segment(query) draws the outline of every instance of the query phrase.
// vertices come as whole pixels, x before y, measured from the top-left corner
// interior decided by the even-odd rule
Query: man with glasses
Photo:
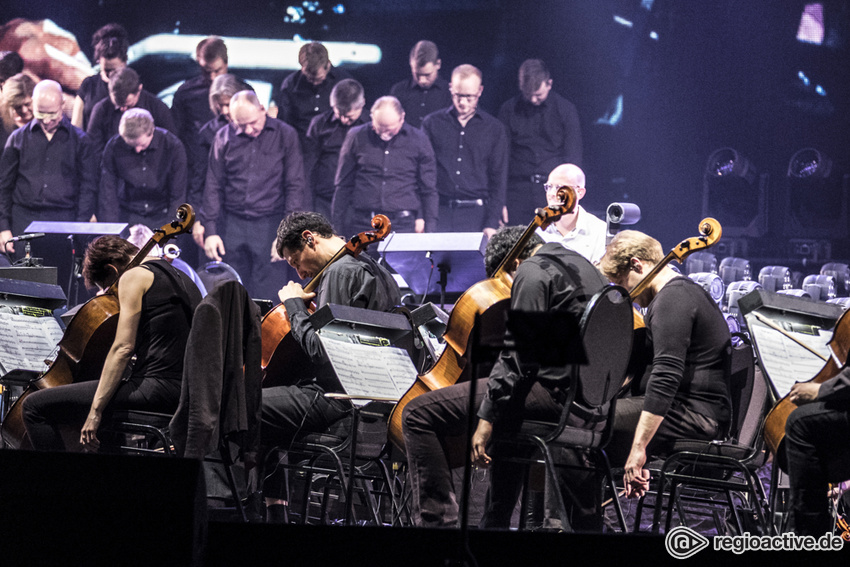
[[[308,129],[305,143],[303,147],[307,179],[313,198],[313,209],[327,218],[331,218],[331,207],[334,191],[334,181],[342,145],[349,130],[353,127],[365,124],[362,112],[365,105],[364,89],[360,83],[353,79],[344,79],[335,85],[331,92],[330,99],[331,109],[313,118]]]
[[[519,70],[519,85],[521,93],[505,102],[501,108],[498,117],[505,124],[510,142],[510,159],[507,195],[507,212],[510,223],[521,223],[541,205],[540,188],[547,180],[547,173],[559,164],[572,163],[580,166],[582,158],[582,140],[578,114],[574,105],[563,97],[552,91],[552,79],[543,61],[536,59],[530,59],[523,62]]]
[[[37,84],[33,93],[33,120],[10,135],[0,161],[0,248],[10,253],[15,251],[15,244],[7,242],[14,235],[21,235],[31,222],[37,220],[62,221],[87,221],[93,216],[96,200],[96,160],[92,145],[83,131],[73,126],[62,111],[62,87],[56,81],[46,80]],[[63,247],[35,241],[33,245],[34,255],[43,255],[46,265],[60,266],[60,281],[64,283],[63,273],[67,267],[63,261]]]
[[[452,103],[448,82],[438,75],[441,65],[438,48],[432,41],[423,40],[416,43],[410,53],[409,61],[412,77],[397,83],[390,89],[390,95],[398,99],[406,113],[406,120],[409,125],[420,128],[424,119],[428,114],[447,107]]]
[[[478,108],[478,101],[483,91],[481,71],[472,65],[460,65],[453,70],[451,80],[452,106],[427,115],[421,128],[428,135],[435,153],[437,164],[437,185],[440,201],[437,231],[460,232],[484,231],[489,238],[498,228],[505,197],[508,160],[508,142],[504,127],[496,118]]]
[[[217,131],[211,150],[199,221],[193,228],[194,240],[203,242],[206,256],[212,260],[225,261],[235,269],[253,298],[274,299],[277,295],[279,281],[285,277],[271,262],[280,258],[271,253],[279,220],[288,212],[303,210],[306,202],[303,160],[295,130],[288,124],[266,115],[265,109],[253,91],[240,91],[233,96],[229,106],[231,123]]]
[[[390,218],[394,232],[432,232],[436,230],[439,200],[436,188],[436,166],[434,152],[426,135],[420,130],[405,123],[405,114],[398,100],[390,96],[378,98],[371,110],[371,123],[352,128],[343,142],[335,182],[335,192],[332,207],[333,225],[345,233],[354,233],[369,229],[374,213],[383,213]]]
[[[560,204],[557,195],[558,188],[569,186],[576,190],[576,205],[573,212],[564,215],[547,227],[545,231],[537,230],[545,241],[561,241],[564,246],[577,252],[593,263],[597,263],[604,256],[607,226],[605,222],[585,210],[579,203],[586,193],[584,172],[575,164],[563,164],[553,169],[543,187],[547,204],[551,206]]]

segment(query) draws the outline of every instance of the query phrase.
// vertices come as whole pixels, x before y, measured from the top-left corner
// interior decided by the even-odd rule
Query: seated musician
[[[330,265],[323,275],[315,293],[306,293],[301,284],[291,281],[280,290],[278,295],[287,312],[293,337],[314,363],[316,375],[299,383],[263,389],[261,428],[262,445],[267,448],[274,447],[286,448],[294,439],[305,433],[325,431],[332,424],[348,415],[351,407],[349,402],[325,398],[323,393],[340,391],[317,334],[310,323],[308,305],[313,300],[318,308],[330,303],[387,312],[400,303],[400,290],[389,272],[366,254],[355,257],[347,255]],[[346,243],[334,230],[326,218],[315,212],[294,212],[283,219],[278,228],[276,244],[278,253],[291,265],[303,280],[312,279]],[[273,493],[279,488],[274,482],[267,481],[264,488],[269,522],[281,520],[283,500]]]
[[[794,529],[796,534],[818,536],[832,531],[833,526],[828,497],[828,483],[838,483],[850,478],[850,367],[845,367],[836,376],[822,383],[807,382],[794,384],[789,397],[791,401],[799,406],[789,416],[786,425],[785,445],[791,492],[791,505]]]
[[[648,307],[645,317],[648,347],[652,353],[652,370],[632,384],[633,395],[617,402],[613,436],[607,450],[614,466],[625,464],[625,486],[627,497],[639,497],[648,489],[649,471],[643,468],[649,455],[660,455],[668,451],[676,439],[684,438],[709,440],[722,438],[727,434],[731,416],[731,407],[728,368],[731,352],[731,339],[727,325],[716,304],[702,287],[666,265],[636,300],[641,307]],[[652,237],[637,231],[628,230],[619,233],[609,244],[599,267],[610,281],[632,290],[664,257],[660,243]]]
[[[565,367],[540,366],[521,359],[516,352],[504,351],[488,377],[476,382],[478,424],[472,439],[473,463],[491,467],[491,483],[482,528],[508,528],[522,482],[522,468],[501,458],[500,454],[489,455],[488,443],[492,436],[515,430],[525,418],[554,422],[560,418],[566,396],[560,388],[568,371]],[[466,432],[470,383],[465,382],[419,395],[407,404],[403,413],[403,432],[412,484],[412,499],[414,522],[423,527],[456,527],[458,523],[458,506],[452,481],[448,451],[443,441],[448,437],[463,436]],[[511,293],[511,310],[538,312],[562,311],[580,318],[589,300],[608,283],[589,261],[558,242],[544,244],[535,234],[521,254]],[[484,258],[490,274],[523,234],[523,227],[509,227],[499,230],[488,243]],[[599,491],[583,486],[586,490],[575,491],[588,501],[581,502],[582,510],[573,509],[573,527],[580,530],[599,529],[601,520],[595,499]],[[571,425],[584,427],[589,425],[574,415]],[[581,458],[578,454],[564,458]],[[559,527],[546,523],[547,528]]]
[[[34,391],[23,402],[22,409],[25,428],[35,450],[70,450],[78,448],[77,440],[86,451],[99,449],[98,429],[114,410],[134,409],[170,413],[176,410],[180,396],[184,351],[194,310],[202,298],[192,280],[164,260],[148,257],[141,265],[123,271],[140,249],[118,236],[106,235],[93,240],[87,248],[83,265],[83,273],[87,286],[106,289],[120,276],[117,294],[120,307],[115,338],[108,352],[100,378],[77,376],[72,384]],[[73,441],[63,437],[63,431],[81,429]],[[133,355],[135,360],[129,373],[125,372]],[[85,316],[85,306],[76,316]],[[98,301],[105,298],[97,297],[90,301]]]

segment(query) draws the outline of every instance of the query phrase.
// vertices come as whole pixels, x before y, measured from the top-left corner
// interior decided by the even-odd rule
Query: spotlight
[[[815,301],[826,301],[836,297],[836,285],[834,276],[818,274],[820,275],[810,275],[804,278],[802,285],[802,289],[810,295]]]
[[[784,202],[788,217],[788,221],[784,223],[785,235],[792,238],[813,239],[844,239],[848,237],[848,206],[850,191],[850,175],[841,175],[836,169],[831,158],[815,148],[804,148],[793,154],[789,161],[785,182],[786,186]]]
[[[845,295],[850,294],[850,267],[848,264],[840,263],[828,263],[821,266],[820,274],[832,276],[835,280],[836,292]]]
[[[703,287],[709,294],[714,301],[719,305],[724,298],[725,286],[721,278],[716,273],[702,272],[688,273],[688,277]]]
[[[640,221],[641,215],[641,211],[638,205],[630,203],[611,203],[608,207],[606,213],[607,230],[606,233],[606,247],[621,229],[625,225],[633,225]]]
[[[759,271],[758,280],[763,289],[772,292],[778,292],[782,290],[787,290],[793,287],[791,279],[791,272],[789,268],[784,266],[766,266]]]
[[[760,174],[747,158],[734,149],[729,147],[716,150],[709,156],[703,178],[703,215],[717,218],[723,226],[724,237],[761,237],[767,232],[767,198],[768,178],[767,174]]]
[[[726,307],[726,311],[731,315],[735,317],[742,326],[745,326],[745,322],[738,308],[738,300],[745,295],[755,290],[762,289],[762,286],[756,281],[749,280],[747,281],[736,281],[731,283],[726,290],[726,297],[725,301]]]
[[[737,281],[747,281],[751,280],[751,266],[749,261],[743,258],[731,257],[727,257],[722,260],[720,264],[719,273],[723,281],[727,286]]]
[[[688,256],[685,262],[685,271],[689,274],[704,272],[708,272],[713,274],[717,274],[717,260],[715,255],[710,252],[694,252]]]

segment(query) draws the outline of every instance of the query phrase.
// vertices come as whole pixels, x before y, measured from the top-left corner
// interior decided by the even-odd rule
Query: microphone
[[[29,233],[31,234],[26,234],[14,237],[8,240],[7,242],[15,242],[28,240],[43,237],[47,234],[44,233]]]

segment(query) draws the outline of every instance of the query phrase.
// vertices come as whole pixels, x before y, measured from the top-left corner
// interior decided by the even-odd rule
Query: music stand
[[[120,234],[129,224],[125,223],[79,222],[33,221],[26,228],[26,233],[38,232],[49,234],[67,234],[71,244],[71,271],[68,284],[68,297],[69,305],[73,298],[74,305],[78,303],[78,298],[81,256],[78,263],[76,236],[97,236],[109,234],[116,235]]]
[[[403,277],[415,294],[424,295],[440,291],[441,307],[445,302],[445,292],[463,292],[476,283],[486,278],[483,260],[487,239],[482,232],[444,233],[392,233],[389,237],[379,243],[378,251],[390,266]],[[439,278],[434,282],[433,273],[435,267],[439,272]]]

